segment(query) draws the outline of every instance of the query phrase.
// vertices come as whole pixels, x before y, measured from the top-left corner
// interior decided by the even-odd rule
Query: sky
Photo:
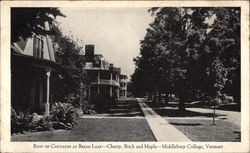
[[[148,8],[119,8],[60,8],[61,12],[67,17],[58,17],[57,20],[60,24],[60,28],[61,28],[64,35],[73,35],[73,39],[78,41],[81,46],[85,46],[87,44],[95,44],[95,54],[102,54],[109,63],[113,63],[115,67],[121,67],[121,74],[125,74],[129,77],[133,74],[135,67],[133,60],[135,57],[139,55],[140,44],[140,40],[143,40],[146,33],[146,28],[148,28],[149,24],[153,22],[153,17],[147,12]]]

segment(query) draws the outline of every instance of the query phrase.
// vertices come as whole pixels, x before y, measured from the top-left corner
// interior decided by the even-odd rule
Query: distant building
[[[94,51],[94,45],[86,45],[85,48],[85,53],[86,63],[84,68],[86,71],[90,80],[90,85],[88,93],[88,98],[91,102],[91,98],[95,96],[100,94],[104,95],[108,95],[117,99],[119,99],[120,91],[120,68],[116,68],[112,63],[108,63],[101,54],[95,54]]]
[[[17,110],[22,110],[20,111],[29,110],[35,112],[42,115],[45,111],[48,116],[50,106],[51,96],[51,92],[50,87],[53,86],[53,79],[58,79],[59,73],[63,68],[59,64],[55,63],[54,50],[53,50],[51,38],[48,35],[44,36],[33,34],[33,36],[25,40],[21,40],[11,45],[11,107]],[[49,24],[45,22],[45,29],[49,31]]]
[[[127,81],[128,83],[127,76],[125,75],[120,75],[120,96],[126,98],[127,96]]]

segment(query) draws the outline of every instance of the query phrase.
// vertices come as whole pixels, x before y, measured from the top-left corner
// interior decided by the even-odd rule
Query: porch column
[[[50,90],[50,71],[49,69],[46,73],[47,79],[47,95],[46,100],[45,111],[45,115],[48,116],[49,116],[49,104]]]
[[[119,101],[120,96],[119,93],[120,95],[119,91],[120,91],[118,86],[117,93],[117,98]]]
[[[112,73],[111,71],[110,83],[111,87],[110,88],[110,95],[112,98]]]
[[[125,83],[125,99],[127,96],[127,83]]]
[[[110,88],[110,95],[112,98],[112,85]]]
[[[112,71],[111,74],[110,79],[110,83],[112,86]]]
[[[88,93],[89,91],[88,98],[90,104],[91,102],[90,103],[91,91],[91,86],[89,84],[89,86]]]
[[[98,95],[100,92],[99,86],[100,82],[100,72],[98,70],[98,84],[97,89]]]

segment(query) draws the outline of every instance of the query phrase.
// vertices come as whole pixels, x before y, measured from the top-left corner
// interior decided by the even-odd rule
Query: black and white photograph
[[[58,6],[41,7],[37,6],[12,6],[8,9],[10,14],[9,35],[9,89],[10,97],[8,106],[9,130],[5,132],[12,143],[32,142],[33,149],[41,147],[35,142],[54,142],[49,145],[50,149],[72,149],[71,142],[85,142],[77,144],[77,148],[114,149],[118,151],[129,149],[163,149],[167,151],[189,149],[201,150],[212,149],[217,151],[224,149],[222,144],[226,142],[243,142],[242,137],[249,138],[249,124],[242,123],[242,113],[249,116],[249,112],[244,112],[249,105],[249,99],[245,98],[243,93],[244,87],[249,91],[245,84],[243,76],[249,77],[249,66],[243,66],[249,57],[242,57],[250,50],[243,47],[242,35],[245,30],[242,26],[244,14],[240,5],[218,6],[175,6],[149,5],[137,7],[126,6],[122,7],[106,6],[100,7],[90,6],[64,7]],[[94,145],[90,142],[111,142],[106,144]],[[164,142],[164,144],[148,144],[152,142]],[[128,144],[116,144],[116,142],[128,142]],[[200,142],[209,142],[205,145],[199,145]],[[67,144],[57,144],[56,142],[68,142]],[[139,146],[139,142],[146,143]]]

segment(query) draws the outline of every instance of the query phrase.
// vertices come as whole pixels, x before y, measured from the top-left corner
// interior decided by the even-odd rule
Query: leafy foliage
[[[52,89],[55,91],[56,95],[54,95],[56,101],[66,101],[70,98],[74,97],[74,106],[78,106],[79,107],[84,103],[84,99],[88,82],[86,71],[83,70],[85,62],[85,58],[80,54],[82,49],[83,48],[76,43],[72,38],[68,36],[64,36],[61,31],[58,27],[57,25],[53,24],[52,28],[55,33],[54,37],[52,37],[54,47],[56,52],[56,61],[64,66],[66,70],[63,78],[54,80],[56,89]]]
[[[72,127],[76,124],[75,119],[79,117],[79,114],[77,114],[76,108],[71,105],[73,104],[67,103],[62,103],[58,102],[57,104],[56,102],[52,108],[51,113],[52,117],[51,120],[53,121],[57,121],[63,123],[65,125]]]
[[[76,123],[76,120],[82,113],[79,109],[72,106],[72,104],[68,103],[62,103],[58,102],[53,105],[50,114],[50,116],[44,117],[46,116],[37,115],[36,113],[30,114],[30,112],[28,111],[23,111],[17,112],[13,109],[11,109],[11,134],[16,133],[23,133],[26,131],[36,132],[37,131],[46,131],[54,129],[69,129],[73,128]]]
[[[94,98],[92,100],[94,104],[95,108],[96,111],[99,112],[105,112],[110,110],[110,108],[116,104],[116,100],[115,97],[112,97],[106,94],[98,94],[92,97]]]
[[[154,22],[150,24],[145,37],[141,42],[140,55],[134,59],[136,66],[135,72],[132,76],[132,86],[134,91],[138,94],[142,95],[146,92],[153,94],[156,97],[161,97],[161,93],[173,93],[179,97],[179,109],[184,111],[186,99],[215,99],[225,94],[234,96],[235,101],[240,102],[239,98],[240,92],[240,70],[240,8],[186,8],[172,8],[152,8],[149,10],[155,18]],[[155,101],[161,101],[161,98],[155,98]]]
[[[39,118],[38,119],[38,115],[36,113],[30,114],[29,111],[19,112],[17,113],[12,107],[11,109],[11,134],[16,133],[23,133],[26,131],[33,131],[31,132],[38,131],[44,131],[51,130],[52,128],[52,126],[48,118],[46,118],[43,116]]]
[[[49,30],[44,29],[44,24],[45,22],[49,22],[49,24],[53,24],[52,23],[57,16],[64,16],[62,17],[66,16],[62,14],[58,8],[45,8],[47,7],[41,8],[32,8],[20,7],[16,8],[14,7],[12,8],[11,9],[11,42],[16,42],[20,40],[20,36],[24,39],[28,38],[28,37],[32,36],[33,33],[40,35],[52,34],[52,31],[47,31]]]

